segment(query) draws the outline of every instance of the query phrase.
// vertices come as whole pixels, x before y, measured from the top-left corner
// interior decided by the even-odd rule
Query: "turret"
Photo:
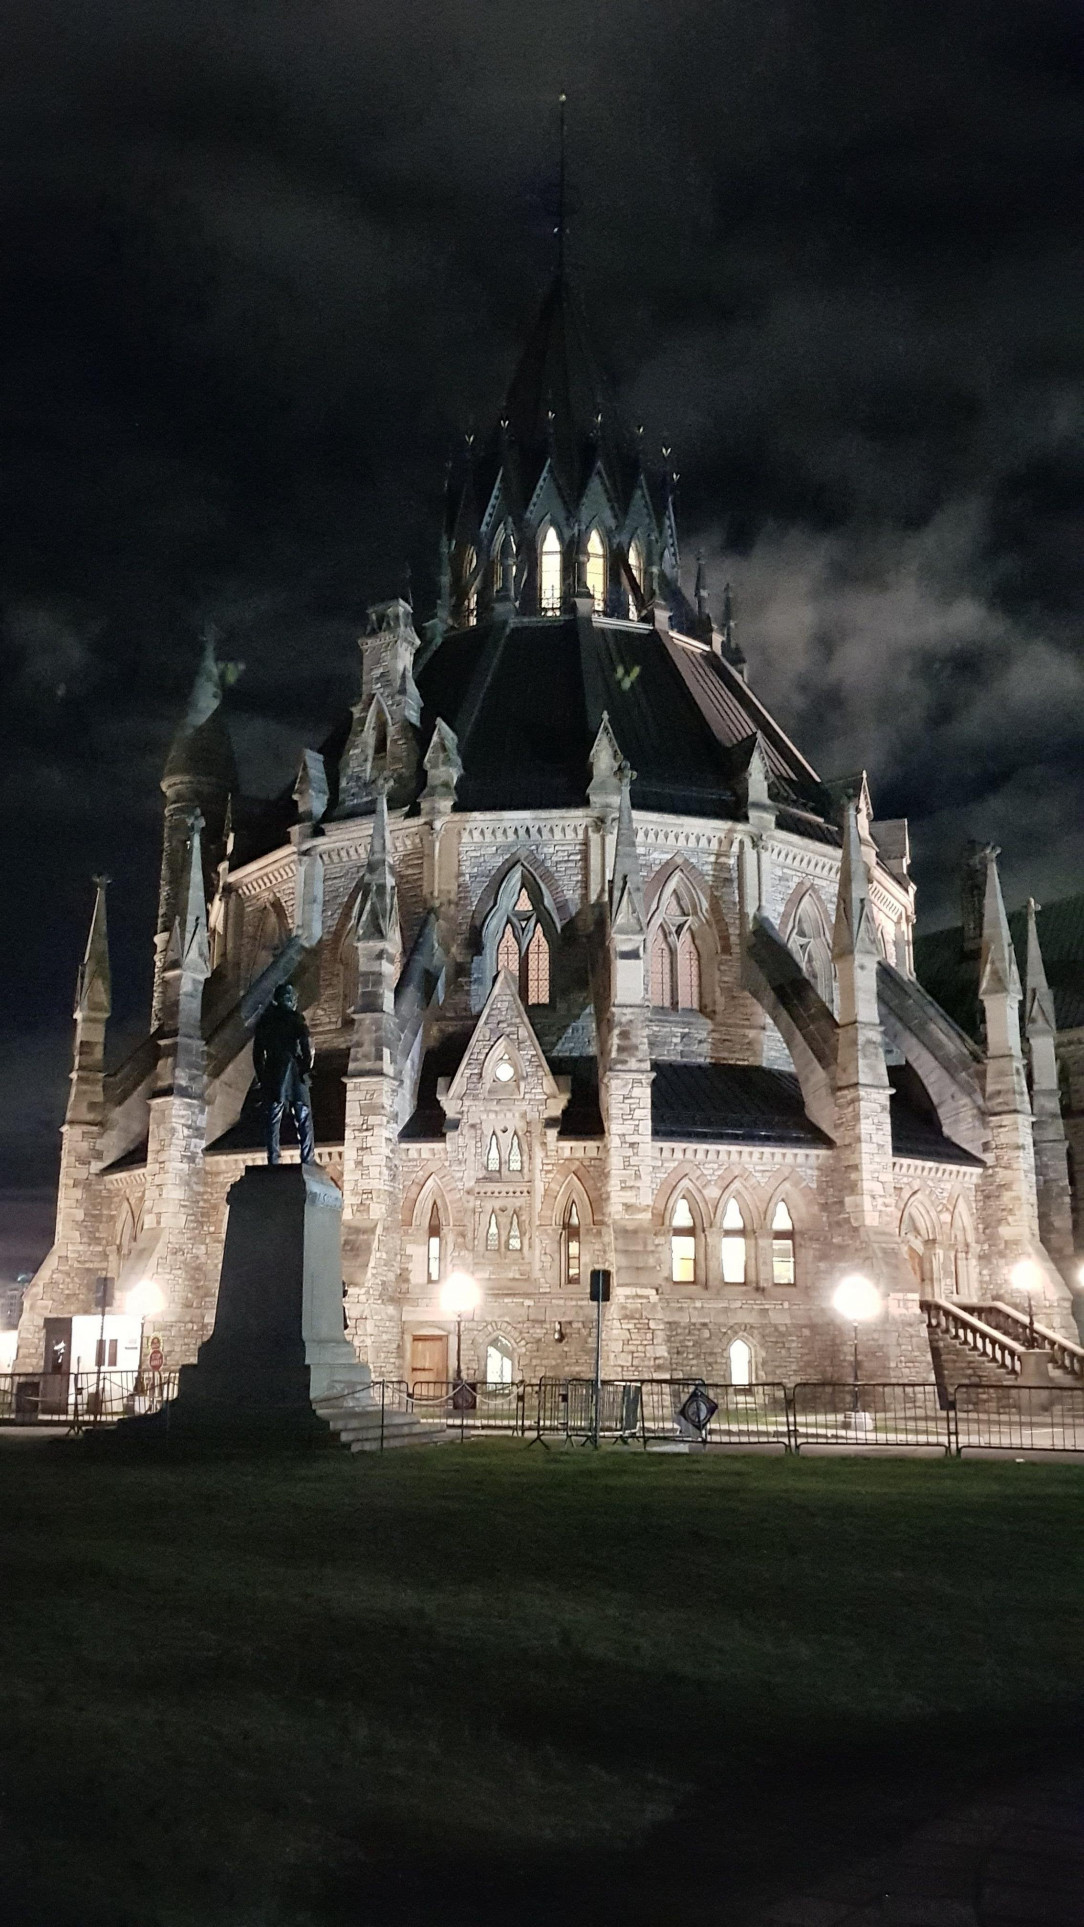
[[[1021,983],[1007,920],[996,860],[998,851],[991,845],[985,852],[985,886],[980,958],[979,995],[985,1015],[987,1067],[986,1092],[988,1110],[994,1114],[1014,1113],[1029,1114],[1029,1108],[1020,1026]]]
[[[370,608],[368,628],[360,641],[362,657],[362,695],[353,708],[354,721],[340,764],[337,815],[341,817],[367,813],[374,808],[378,786],[382,781],[397,805],[414,799],[418,760],[417,728],[421,719],[421,700],[413,678],[413,659],[419,644],[410,607],[401,597]]]
[[[164,957],[178,913],[181,874],[189,835],[188,824],[193,810],[199,810],[206,833],[200,846],[211,871],[202,878],[205,902],[222,847],[228,802],[237,785],[237,771],[224,713],[221,672],[215,657],[213,633],[208,633],[185,716],[172,742],[161,783],[165,799],[162,860],[155,946],[155,973],[151,1025],[162,1023]]]

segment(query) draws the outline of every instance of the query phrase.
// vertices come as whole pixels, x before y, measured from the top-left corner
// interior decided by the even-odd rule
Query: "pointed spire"
[[[697,613],[701,621],[710,621],[710,613],[707,602],[707,575],[702,555],[698,553],[694,594]]]
[[[980,964],[979,996],[982,1000],[989,996],[1003,995],[1019,1001],[1021,990],[1018,968],[1009,930],[997,864],[998,848],[992,845],[985,852],[986,870]]]
[[[615,934],[632,934],[643,935],[646,930],[646,914],[642,878],[635,837],[630,798],[630,787],[636,776],[626,761],[621,763],[620,770],[620,795],[610,892],[611,925]]]
[[[106,890],[109,878],[102,875],[93,878],[96,893],[86,948],[78,976],[74,1014],[77,1019],[86,1015],[107,1018],[111,1011],[111,981],[106,912]]]
[[[621,773],[624,767],[623,759],[609,720],[608,712],[604,710],[590,754],[591,779],[588,788],[588,797],[593,809],[601,813],[607,813],[619,806],[622,784]]]
[[[433,735],[422,763],[428,775],[422,801],[445,804],[450,809],[454,801],[456,789],[463,772],[463,767],[456,734],[442,717],[438,717],[434,726]]]
[[[293,799],[297,803],[299,823],[314,828],[318,825],[327,809],[329,790],[326,767],[322,754],[316,750],[307,749],[303,752],[293,791]]]
[[[832,951],[833,961],[879,955],[873,913],[869,898],[869,876],[859,833],[857,800],[851,799],[845,805],[840,873]]]
[[[1025,1030],[1029,1040],[1041,1035],[1055,1035],[1057,1026],[1053,996],[1047,980],[1037,929],[1037,913],[1041,906],[1030,896],[1027,905],[1027,928]]]
[[[386,789],[381,784],[378,788],[369,848],[358,904],[356,930],[357,940],[387,942],[392,939],[398,940],[399,930],[396,880],[389,847]]]
[[[231,746],[222,711],[223,695],[222,672],[215,653],[216,631],[209,625],[203,634],[203,648],[183,719],[172,741],[164,770],[163,787],[168,788],[185,779],[223,782],[228,790],[234,788],[236,775]]]

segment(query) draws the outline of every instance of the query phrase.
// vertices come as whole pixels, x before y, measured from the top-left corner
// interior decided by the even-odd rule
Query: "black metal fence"
[[[379,1442],[385,1444],[385,1415],[403,1413],[431,1432],[461,1437],[500,1434],[542,1444],[637,1444],[644,1449],[760,1447],[799,1453],[806,1448],[937,1451],[950,1455],[988,1451],[1084,1453],[1084,1385],[1028,1387],[1015,1382],[999,1386],[965,1382],[946,1395],[934,1383],[762,1382],[741,1386],[698,1379],[608,1380],[544,1378],[532,1383],[374,1381],[370,1398],[381,1414]],[[75,1431],[162,1409],[176,1394],[177,1373],[96,1372],[0,1376],[0,1425],[49,1425]]]

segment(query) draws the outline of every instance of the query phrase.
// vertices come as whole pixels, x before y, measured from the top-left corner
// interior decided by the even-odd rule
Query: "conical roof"
[[[162,779],[163,788],[186,782],[215,786],[229,793],[237,786],[237,772],[233,749],[223,709],[223,694],[220,669],[215,656],[213,638],[207,637],[184,717],[171,743]]]

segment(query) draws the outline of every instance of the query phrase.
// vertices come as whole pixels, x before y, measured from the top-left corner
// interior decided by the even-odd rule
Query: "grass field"
[[[890,1840],[938,1807],[1071,1744],[1081,1710],[1084,1474],[1073,1466],[603,1455],[489,1443],[356,1460],[340,1454],[173,1464],[102,1462],[66,1445],[0,1451],[0,1507],[5,1555],[0,1786],[0,1916],[23,1927],[290,1927],[394,1918],[398,1922],[743,1922],[757,1895],[783,1891],[825,1863]]]

